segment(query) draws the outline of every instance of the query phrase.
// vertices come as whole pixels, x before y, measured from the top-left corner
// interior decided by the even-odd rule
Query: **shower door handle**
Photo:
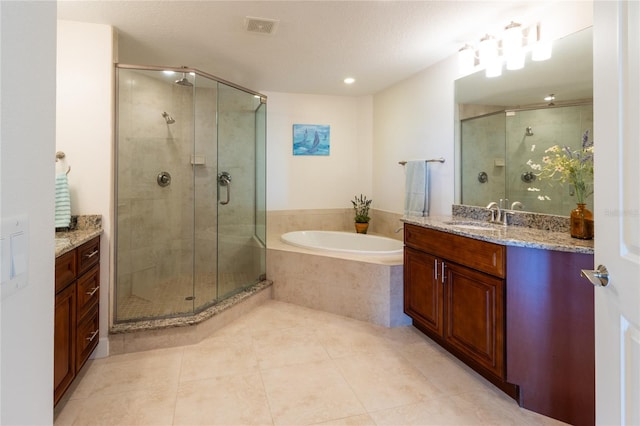
[[[224,201],[220,201],[221,206],[222,205],[227,205],[230,201],[230,191],[231,177],[229,173],[227,172],[222,172],[218,174],[218,182],[219,186],[224,187],[226,187],[226,200]]]

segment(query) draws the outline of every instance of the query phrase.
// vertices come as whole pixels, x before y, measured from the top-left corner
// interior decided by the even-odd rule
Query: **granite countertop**
[[[68,252],[99,235],[102,233],[101,219],[101,215],[88,215],[77,217],[77,223],[74,219],[74,228],[67,231],[55,232],[55,256],[56,258],[63,254]]]
[[[401,220],[406,223],[446,232],[502,245],[515,246],[588,254],[594,254],[594,241],[572,238],[567,230],[558,231],[511,225],[507,226],[456,216],[405,217]]]

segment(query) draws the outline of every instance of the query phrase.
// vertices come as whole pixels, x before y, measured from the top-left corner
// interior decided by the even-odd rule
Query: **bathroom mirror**
[[[501,77],[487,78],[483,70],[459,79],[455,83],[456,115],[457,201],[461,204],[486,207],[489,202],[508,198],[508,209],[515,202],[520,202],[522,210],[567,216],[576,203],[570,187],[553,181],[553,186],[536,178],[527,162],[540,163],[546,149],[554,145],[569,146],[575,149],[580,148],[584,131],[589,130],[591,139],[598,139],[593,134],[593,90],[592,29],[588,28],[553,42],[553,58],[542,62],[531,61],[529,55],[524,68],[519,70],[503,70]],[[545,96],[554,95],[553,101],[544,101]],[[588,207],[592,208],[593,197],[588,197]]]

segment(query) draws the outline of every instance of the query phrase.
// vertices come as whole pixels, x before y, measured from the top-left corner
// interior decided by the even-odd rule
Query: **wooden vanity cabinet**
[[[405,223],[404,291],[405,313],[411,317],[415,326],[511,396],[517,398],[517,387],[506,382],[505,301],[506,251],[503,246]]]
[[[99,279],[100,237],[98,236],[78,247],[56,258],[55,277],[55,287],[56,291],[54,315],[54,404],[58,403],[62,396],[97,345],[99,333],[99,292],[100,284]]]

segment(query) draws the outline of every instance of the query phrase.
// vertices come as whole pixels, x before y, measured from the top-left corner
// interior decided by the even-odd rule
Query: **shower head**
[[[534,134],[531,126],[530,126],[528,127],[527,127],[525,132],[525,136],[533,136]]]
[[[186,74],[187,73],[183,73],[183,77],[182,78],[175,81],[175,84],[182,86],[191,87],[193,87],[193,83],[192,83],[187,79]]]
[[[162,115],[165,119],[167,124],[173,124],[175,123],[175,119],[168,114],[167,112],[163,112]]]

